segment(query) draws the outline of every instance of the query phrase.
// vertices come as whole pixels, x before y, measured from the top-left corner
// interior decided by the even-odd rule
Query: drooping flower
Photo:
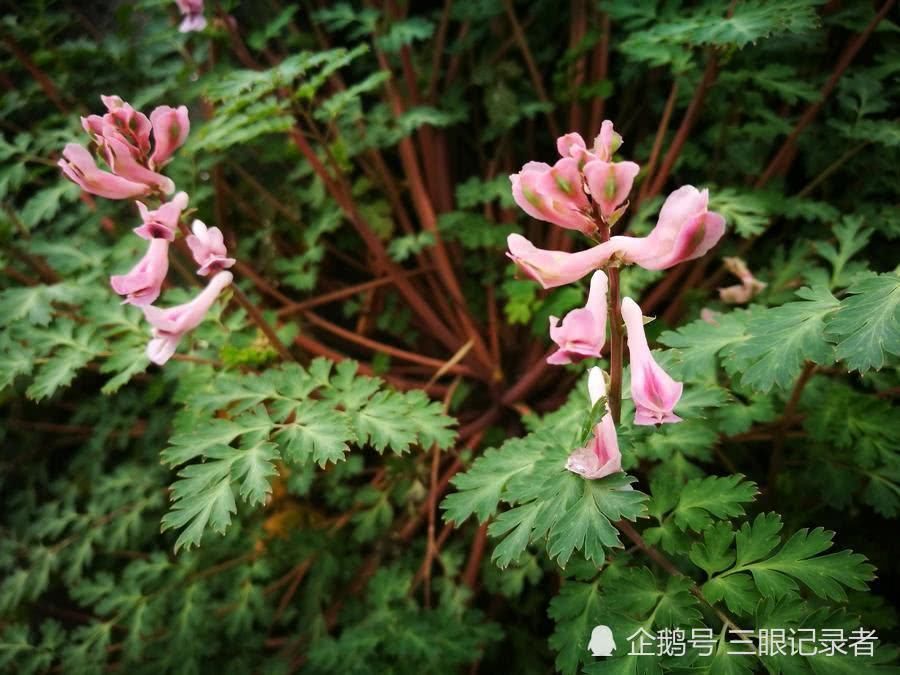
[[[583,189],[583,181],[577,161],[571,158],[563,158],[553,166],[539,162],[528,162],[519,173],[510,176],[514,200],[525,212],[537,219],[552,223],[564,228],[577,230],[589,234],[595,230],[596,226],[589,215],[590,205]]]
[[[618,446],[616,430],[608,405],[605,405],[605,413],[598,424],[594,427],[593,434],[585,447],[576,450],[569,455],[565,468],[588,479],[598,479],[621,471],[621,453]],[[588,387],[592,409],[606,393],[606,386],[603,371],[595,367],[589,370]]]
[[[648,236],[640,238],[617,236],[610,239],[624,261],[638,264],[645,269],[656,270],[666,269],[676,264],[702,256],[716,244],[724,233],[725,220],[720,214],[708,211],[708,190],[699,191],[695,187],[688,185],[680,188],[668,196],[660,212],[657,224]]]
[[[135,234],[145,239],[163,238],[169,241],[174,241],[181,213],[188,205],[188,195],[184,192],[179,192],[168,202],[154,210],[150,210],[143,202],[136,202],[142,219],[142,225],[134,229]]]
[[[110,277],[110,283],[113,289],[117,294],[125,296],[124,303],[129,303],[136,306],[149,305],[157,299],[161,291],[161,287],[168,271],[168,251],[169,241],[164,238],[152,238],[150,242],[146,254],[131,271],[124,275],[115,275]]]
[[[206,28],[207,22],[203,14],[204,4],[203,0],[176,0],[177,5],[184,18],[179,27],[180,32],[202,31]]]
[[[82,124],[113,174],[129,183],[147,186],[139,191],[135,188],[126,191],[127,183],[109,181],[108,172],[100,171],[87,151],[78,152],[77,163],[68,157],[74,152],[67,146],[64,156],[68,162],[60,165],[67,176],[93,194],[117,199],[155,192],[169,194],[174,191],[174,182],[156,171],[168,161],[175,150],[183,144],[189,131],[188,111],[184,105],[176,109],[162,105],[155,109],[148,118],[119,97],[103,95],[101,99],[108,110],[104,115],[91,115],[82,118]],[[95,185],[81,173],[94,177]],[[151,135],[153,140],[151,154]]]
[[[559,365],[577,362],[589,357],[599,358],[606,339],[607,303],[608,280],[605,273],[599,270],[593,274],[586,304],[583,308],[573,309],[563,319],[561,325],[557,325],[560,320],[554,316],[550,316],[550,337],[559,346],[558,350],[547,358],[547,363]]]
[[[621,304],[621,313],[626,327],[631,371],[631,393],[635,408],[634,423],[638,425],[655,425],[678,422],[682,420],[673,412],[682,394],[683,384],[674,380],[656,363],[649,348],[644,330],[643,317],[641,310],[637,303],[629,297],[623,297]]]
[[[605,220],[614,224],[624,209],[619,208],[626,202],[634,181],[641,167],[633,162],[610,162],[597,159],[586,163],[583,170],[585,178],[591,194],[591,198]]]
[[[183,145],[190,131],[189,115],[186,106],[182,105],[174,109],[169,106],[159,106],[150,113],[150,120],[153,130],[154,149],[149,161],[153,167],[158,168],[166,164],[177,149]]]
[[[726,268],[740,280],[740,284],[718,289],[721,300],[729,304],[745,304],[765,289],[767,284],[756,279],[743,260],[737,257],[724,257],[723,261]]]
[[[111,96],[101,95],[101,99],[108,111],[104,116],[91,115],[82,118],[82,126],[102,150],[108,139],[115,138],[126,144],[137,159],[143,158],[149,153],[150,145],[151,123],[147,117],[117,96]]]
[[[186,240],[195,261],[200,267],[197,272],[200,276],[206,276],[210,273],[229,268],[235,264],[236,260],[228,257],[223,235],[219,228],[215,227],[208,228],[201,220],[194,220],[192,227],[193,234],[188,236]]]
[[[118,138],[110,137],[105,140],[105,149],[107,162],[114,173],[133,182],[142,183],[157,191],[167,194],[171,194],[175,188],[174,182],[167,177],[152,170],[138,161],[127,144]]]
[[[541,284],[543,288],[548,289],[574,282],[606,263],[614,251],[608,242],[580,252],[572,253],[537,248],[526,238],[518,234],[511,234],[508,238],[508,257],[514,261],[524,273]]]
[[[161,365],[166,363],[175,352],[182,337],[200,324],[219,295],[233,280],[233,276],[230,272],[224,271],[215,275],[204,290],[190,302],[166,309],[161,309],[151,305],[141,307],[146,319],[152,326],[152,337],[147,347],[147,356],[154,363]]]
[[[58,163],[65,176],[78,185],[86,192],[110,199],[127,199],[145,195],[152,191],[152,187],[144,183],[136,182],[115,174],[99,169],[91,153],[81,145],[70,143],[65,146],[63,157]]]

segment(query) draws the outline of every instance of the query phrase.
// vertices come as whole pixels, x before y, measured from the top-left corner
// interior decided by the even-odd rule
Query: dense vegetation
[[[792,0],[693,2],[452,0],[430,3],[140,0],[124,3],[29,0],[4,11],[0,33],[0,505],[0,670],[12,673],[380,673],[896,673],[896,519],[900,513],[900,433],[895,406],[900,388],[900,126],[900,43],[895,2]],[[548,320],[585,305],[590,276],[544,289],[505,256],[509,234],[522,234],[541,248],[572,252],[651,232],[666,196],[684,184],[709,190],[709,211],[724,217],[725,235],[677,260],[621,252],[602,263],[609,277],[610,341],[603,326],[594,358],[552,366]],[[628,200],[607,180],[610,207],[582,232],[534,218],[534,194],[514,201],[510,180],[527,162],[555,162],[557,138],[576,131],[591,142],[608,118],[625,142],[597,146],[595,162],[631,159],[639,165]],[[619,330],[624,296],[638,301],[657,368],[682,385],[662,425],[644,424]],[[106,195],[81,190],[59,170],[82,181],[70,143],[107,157],[117,176]],[[845,652],[772,653],[762,646],[775,631],[846,636]],[[653,648],[650,656],[629,656],[629,637],[641,629],[659,636],[709,629],[708,651]],[[600,441],[600,426],[612,431],[616,460],[587,478],[566,462],[575,449]],[[131,270],[148,245],[167,262],[155,284],[128,288],[108,278]],[[130,115],[126,101],[153,119],[153,150],[133,117],[111,133],[95,115]],[[195,324],[144,306],[188,302],[211,283]],[[151,209],[178,198],[174,220],[131,233],[150,217],[136,208],[134,194]],[[593,657],[587,646],[597,624],[609,625],[618,645],[612,657]],[[589,365],[611,373],[600,394],[587,386]],[[731,655],[740,629],[756,655]],[[129,170],[120,151],[144,158]]]

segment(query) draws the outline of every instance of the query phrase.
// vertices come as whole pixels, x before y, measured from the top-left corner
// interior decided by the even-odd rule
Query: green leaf
[[[34,325],[45,326],[49,324],[53,314],[53,302],[73,301],[80,297],[79,291],[73,284],[65,283],[52,285],[25,286],[11,288],[0,291],[0,326],[8,326],[23,319]]]
[[[33,381],[26,391],[27,397],[38,401],[51,396],[60,388],[68,386],[72,381],[79,370],[93,360],[103,347],[102,343],[96,335],[94,327],[89,325],[77,326],[68,321],[59,321],[54,324],[53,328],[40,334],[40,344],[35,345],[46,353],[52,354],[48,360],[36,368]]]
[[[162,460],[171,467],[175,467],[203,454],[204,451],[217,445],[228,445],[245,431],[243,426],[235,421],[218,418],[213,418],[206,420],[191,419],[185,426],[184,430],[171,437],[169,442],[171,446],[161,453]]]
[[[697,320],[674,331],[664,331],[659,338],[659,342],[677,350],[676,358],[681,368],[684,379],[710,378],[714,375],[716,368],[716,356],[724,349],[740,343],[745,340],[746,324],[751,314],[744,310],[735,310],[717,316],[714,323],[709,323],[703,320]]]
[[[25,205],[21,213],[21,220],[31,229],[41,223],[52,219],[59,211],[64,201],[70,202],[77,198],[79,191],[70,181],[61,181],[56,184],[38,191]]]
[[[744,615],[752,613],[759,600],[759,594],[755,591],[752,579],[745,575],[736,575],[732,576],[720,576],[712,578],[702,586],[701,591],[706,599],[713,603],[724,601],[730,612]]]
[[[284,458],[290,462],[305,464],[311,460],[323,467],[329,462],[336,463],[343,460],[349,448],[348,443],[354,441],[355,437],[345,414],[334,410],[331,406],[321,402],[307,400],[292,408],[293,413],[291,421],[285,424],[276,434],[276,438],[283,449]]]
[[[630,484],[636,480],[619,473],[599,480],[585,480],[566,471],[565,480],[582,483],[583,491],[554,524],[549,534],[548,553],[552,558],[556,558],[560,566],[565,567],[574,550],[581,551],[585,557],[599,566],[605,561],[605,548],[621,547],[621,542],[613,522],[626,518],[633,520],[642,512],[645,495],[632,489]]]
[[[603,602],[598,582],[584,583],[566,581],[550,603],[548,614],[555,623],[555,629],[549,640],[549,645],[557,651],[556,668],[563,673],[577,673],[579,665],[590,656],[587,647],[593,627],[602,622],[603,616]]]
[[[16,345],[5,347],[0,353],[0,391],[12,385],[16,377],[20,375],[26,375],[30,373],[34,366],[32,354]]]
[[[416,429],[405,417],[408,407],[402,393],[383,391],[374,395],[363,408],[354,415],[355,425],[361,439],[365,438],[377,451],[382,452],[389,447],[396,453],[401,454],[417,441]]]
[[[504,490],[511,479],[520,473],[532,471],[535,462],[543,456],[544,446],[539,443],[533,443],[523,439],[512,439],[499,448],[487,450],[466,472],[457,474],[451,482],[456,487],[457,491],[448,495],[442,502],[441,507],[445,512],[444,519],[459,525],[472,515],[476,516],[479,522],[484,522],[491,515],[497,512]]]
[[[698,533],[712,524],[713,517],[720,519],[735,517],[744,514],[743,504],[752,502],[758,491],[756,484],[750,481],[745,481],[741,474],[725,477],[710,476],[703,479],[695,479],[688,482],[683,489],[673,515],[675,523],[683,530],[688,528]]]
[[[773,554],[780,543],[781,519],[778,514],[760,514],[752,523],[745,523],[735,536],[736,553],[734,566],[717,574],[703,586],[703,593],[712,601],[723,599],[733,612],[748,613],[755,607],[758,596],[776,599],[797,594],[799,581],[822,599],[843,602],[847,600],[846,588],[865,591],[875,569],[867,562],[864,556],[846,551],[821,555],[832,546],[833,533],[820,528],[799,530]],[[717,529],[704,536],[703,547],[694,546],[691,559],[709,571],[715,571],[729,554],[722,547],[726,535],[724,530]],[[753,591],[754,585],[759,595]]]
[[[856,590],[867,590],[867,581],[872,580],[874,568],[865,561],[865,557],[846,550],[825,555],[818,555],[832,547],[834,533],[817,528],[812,530],[803,529],[795,533],[776,554],[767,560],[758,562],[749,567],[756,585],[764,596],[777,597],[797,588],[787,577],[793,577],[805,584],[817,595],[825,599],[845,602],[847,597],[844,587]]]
[[[884,274],[863,279],[847,289],[848,297],[841,302],[839,310],[829,318],[826,328],[826,336],[836,343],[836,354],[838,359],[844,361],[849,369],[864,372],[870,368],[881,369],[888,361],[887,355],[900,356],[900,277],[895,274]]]
[[[383,51],[390,53],[399,52],[402,47],[410,45],[415,41],[421,41],[431,37],[435,26],[432,22],[421,17],[412,17],[405,20],[392,23],[387,33],[377,38],[376,42]]]
[[[825,366],[835,361],[834,348],[825,338],[825,321],[840,305],[827,289],[821,287],[813,288],[804,287],[796,293],[800,300],[753,314],[747,326],[748,339],[730,348],[728,354],[734,359],[728,369],[742,373],[741,383],[763,392],[769,391],[773,386],[787,390],[793,383],[806,360]]]
[[[176,553],[183,547],[187,549],[200,544],[204,531],[208,524],[217,532],[224,533],[231,522],[231,515],[237,512],[230,477],[231,462],[219,461],[186,466],[178,475],[183,478],[172,485],[173,507],[162,518],[162,530],[184,528],[176,540],[174,549]]]
[[[866,247],[873,232],[871,228],[863,227],[864,219],[859,216],[845,216],[841,222],[833,228],[837,243],[837,248],[829,242],[814,242],[814,248],[818,254],[830,262],[832,266],[832,274],[830,280],[831,288],[845,286],[849,260]]]
[[[711,577],[714,573],[723,571],[732,565],[735,561],[735,554],[732,548],[734,533],[730,525],[726,522],[718,522],[704,531],[702,541],[693,543],[690,552],[690,558],[692,562],[702,569]]]
[[[622,546],[617,531],[612,523],[624,519],[634,520],[643,513],[646,496],[630,487],[635,479],[621,472],[598,480],[587,480],[564,469],[564,458],[558,445],[551,454],[535,464],[534,476],[545,476],[541,482],[525,474],[516,475],[509,482],[504,498],[514,504],[513,508],[501,514],[487,529],[492,537],[505,537],[496,548],[492,558],[501,568],[518,559],[528,543],[546,542],[548,554],[564,568],[575,551],[581,551],[585,558],[600,566],[606,559],[605,549]]]
[[[272,490],[270,478],[279,474],[273,462],[281,457],[274,443],[259,441],[246,448],[241,448],[238,452],[232,466],[232,479],[241,481],[239,492],[240,496],[251,505],[259,505],[264,504]]]

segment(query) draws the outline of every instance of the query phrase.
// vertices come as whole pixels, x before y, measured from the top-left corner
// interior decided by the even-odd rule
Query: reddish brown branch
[[[788,168],[789,158],[793,156],[795,143],[798,137],[815,118],[841,77],[880,22],[885,18],[895,4],[897,0],[887,0],[863,31],[844,48],[831,75],[821,90],[819,99],[810,105],[801,116],[794,128],[755,183],[755,187],[759,188],[764,186],[778,172],[783,172]]]
[[[444,368],[447,372],[476,379],[485,377],[463,365],[454,365],[447,367],[445,361],[421,355],[359,335],[355,332],[332,323],[315,314],[310,310],[303,310],[303,315],[310,323],[346,340],[375,351],[383,353],[411,362],[433,367],[437,370]]]
[[[475,590],[482,560],[484,555],[487,537],[488,522],[481,524],[475,534],[470,551],[465,570],[462,576],[462,583],[470,589]]]
[[[593,82],[600,82],[608,78],[609,51],[611,28],[611,22],[608,14],[603,13],[601,23],[601,36],[598,44],[594,52],[593,64]],[[588,134],[593,135],[598,131],[603,119],[605,108],[605,97],[595,96],[592,100]]]
[[[707,92],[715,80],[718,71],[716,58],[714,54],[710,53],[704,73],[685,112],[685,114],[669,148],[664,157],[658,173],[653,179],[644,197],[650,198],[660,193],[666,182],[694,125],[699,117],[703,102]]]
[[[66,115],[69,113],[69,109],[51,78],[39,67],[35,64],[29,56],[11,36],[5,35],[3,40],[9,50],[35,80],[44,92],[47,97],[62,114]]]
[[[391,276],[396,288],[429,329],[432,335],[452,351],[459,348],[460,342],[438,317],[409,281],[389,258],[381,241],[361,216],[351,198],[338,182],[333,179],[303,134],[297,127],[291,131],[291,138],[298,149],[325,185],[328,191],[339,205],[365,243],[367,249],[375,258],[379,270]]]
[[[816,370],[816,364],[807,361],[794,386],[790,397],[787,403],[773,443],[767,479],[767,496],[771,501],[776,492],[777,477],[783,468],[784,462],[784,445],[790,424],[793,419],[803,391]]]
[[[664,107],[662,116],[660,120],[646,168],[645,179],[638,196],[632,208],[636,211],[640,202],[645,199],[649,188],[651,178],[655,170],[666,132],[667,132],[674,106],[677,99],[678,87],[678,81],[674,80]]]
[[[244,293],[236,284],[232,284],[233,296],[238,303],[247,313],[251,319],[264,334],[272,346],[283,360],[288,361],[299,361],[291,353],[280,339],[275,331],[267,321],[260,310],[256,306]]]
[[[541,75],[535,62],[522,27],[517,17],[511,0],[504,0],[504,7],[513,31],[513,36],[525,62],[533,85],[540,101],[550,106],[552,104],[543,83]],[[549,109],[546,113],[546,117],[549,129],[554,137],[560,136],[560,130],[553,113],[553,109]]]

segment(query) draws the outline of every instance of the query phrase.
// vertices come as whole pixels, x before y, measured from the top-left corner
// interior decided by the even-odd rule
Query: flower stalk
[[[708,210],[709,191],[686,185],[670,194],[661,208],[656,226],[646,237],[611,235],[611,230],[630,206],[628,198],[640,169],[636,163],[615,159],[623,140],[611,121],[605,120],[591,147],[574,131],[556,140],[560,159],[553,165],[531,161],[510,177],[513,199],[526,214],[562,229],[578,231],[593,242],[592,248],[572,253],[567,250],[541,249],[518,233],[508,236],[508,256],[524,273],[546,289],[567,285],[592,274],[587,304],[560,319],[550,316],[550,337],[560,348],[546,357],[546,364],[562,365],[599,357],[605,342],[607,317],[610,325],[610,370],[608,387],[604,386],[607,412],[589,444],[572,452],[566,468],[591,480],[621,471],[621,464],[610,459],[617,454],[616,427],[621,421],[625,329],[629,351],[632,399],[635,407],[634,425],[657,425],[682,421],[674,411],[683,393],[683,384],[673,379],[654,359],[645,334],[643,311],[633,299],[621,297],[620,266],[632,263],[648,270],[662,270],[704,256],[725,233],[725,218]],[[598,370],[592,369],[596,385]],[[592,406],[597,402],[592,391]]]
[[[621,421],[622,381],[623,370],[624,336],[622,328],[620,281],[620,268],[612,265],[608,270],[609,283],[610,351],[610,381],[608,393],[609,405],[613,421],[617,426]]]
[[[609,349],[610,361],[610,378],[607,396],[610,413],[614,424],[619,426],[621,419],[622,384],[623,374],[624,335],[622,328],[620,280],[620,267],[616,264],[607,266],[607,276],[609,280],[608,301],[608,311],[610,331]],[[598,228],[599,238],[602,243],[610,241],[611,226],[595,207],[594,213]]]

